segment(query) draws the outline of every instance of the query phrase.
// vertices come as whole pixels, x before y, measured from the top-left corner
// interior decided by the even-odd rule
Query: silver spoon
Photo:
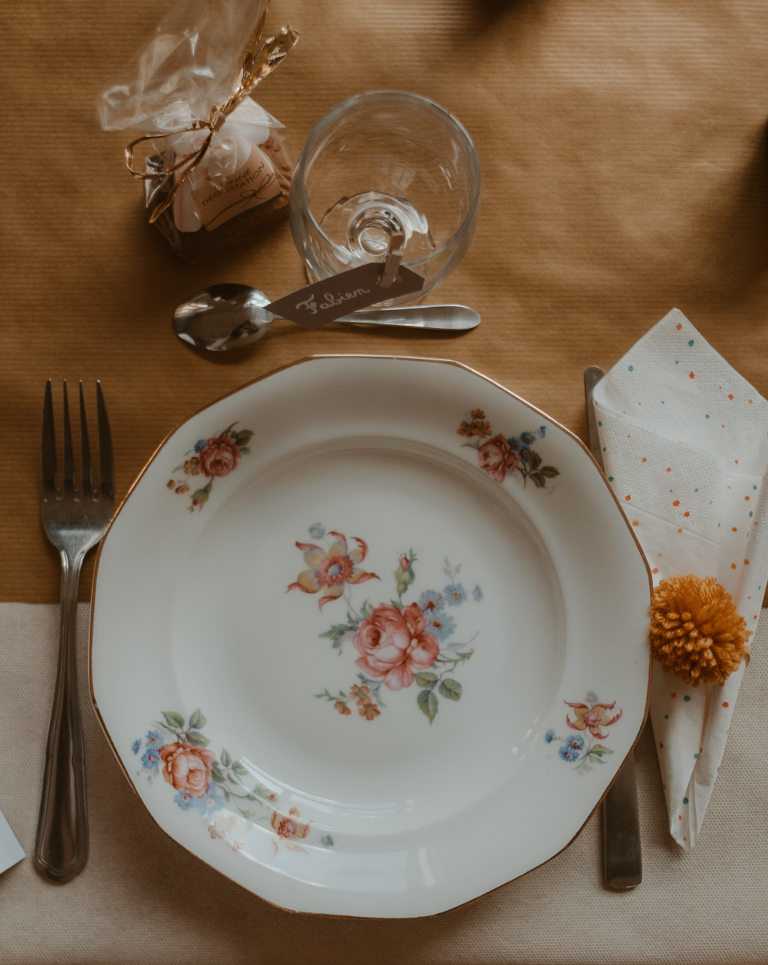
[[[262,291],[236,283],[214,284],[176,307],[173,319],[174,331],[179,338],[188,343],[212,351],[223,351],[255,342],[264,336],[277,316],[264,308],[271,301]],[[388,325],[398,327],[460,332],[475,328],[480,322],[480,317],[474,310],[462,305],[429,305],[425,306],[409,306],[362,311],[334,320],[339,322],[357,325]]]

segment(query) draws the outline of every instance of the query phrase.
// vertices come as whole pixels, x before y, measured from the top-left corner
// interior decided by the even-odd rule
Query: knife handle
[[[635,773],[634,756],[631,752],[603,801],[602,812],[604,881],[607,887],[616,890],[631,890],[642,881],[642,860],[640,840],[639,817]]]
[[[610,889],[625,891],[635,888],[642,881],[642,854],[634,759],[634,754],[630,753],[602,803],[603,867],[605,885]],[[597,366],[590,366],[584,372],[584,383],[588,424],[588,443],[590,451],[600,467],[604,471],[593,399],[594,388],[603,376],[603,370]]]

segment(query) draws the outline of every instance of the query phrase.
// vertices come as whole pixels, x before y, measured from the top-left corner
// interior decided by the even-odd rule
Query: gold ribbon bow
[[[224,104],[214,107],[206,120],[195,121],[192,125],[175,131],[141,136],[130,143],[125,150],[126,165],[132,176],[146,180],[162,180],[173,174],[177,176],[167,196],[153,208],[149,218],[150,223],[155,222],[160,215],[171,206],[178,190],[203,159],[215,136],[234,109],[258,84],[282,62],[298,40],[298,33],[289,27],[283,27],[279,34],[266,40],[262,45],[258,46],[265,20],[263,15],[244,53],[240,79],[236,90]],[[148,170],[146,166],[146,152],[139,158],[140,168],[135,160],[136,148],[140,145],[156,150],[156,142],[207,129],[207,134],[201,146],[195,151],[168,165],[154,167]]]

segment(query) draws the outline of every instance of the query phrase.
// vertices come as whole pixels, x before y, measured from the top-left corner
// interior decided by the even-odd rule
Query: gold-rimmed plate
[[[283,369],[205,407],[167,437],[130,491],[101,546],[97,565],[91,630],[91,687],[96,708],[122,766],[151,815],[170,836],[211,866],[275,905],[302,912],[375,917],[412,917],[438,913],[484,894],[547,861],[571,841],[600,801],[636,739],[646,716],[650,661],[646,630],[651,578],[630,526],[590,455],[573,435],[508,390],[462,365],[442,360],[346,356],[313,358]]]

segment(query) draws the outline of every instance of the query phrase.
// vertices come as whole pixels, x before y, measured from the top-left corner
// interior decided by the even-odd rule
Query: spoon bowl
[[[179,338],[189,344],[209,351],[220,352],[254,343],[264,337],[272,323],[280,317],[265,309],[271,300],[259,289],[236,283],[219,283],[211,286],[192,296],[176,308],[173,318],[174,331]],[[405,306],[362,311],[334,320],[343,324],[385,326],[459,332],[471,330],[480,323],[480,315],[464,305],[449,305]]]

